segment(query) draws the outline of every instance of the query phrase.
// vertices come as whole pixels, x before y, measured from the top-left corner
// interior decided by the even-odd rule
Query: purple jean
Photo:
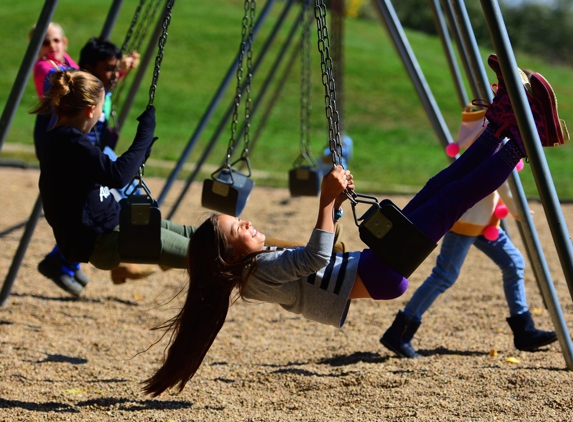
[[[418,229],[435,242],[438,242],[460,217],[475,204],[501,186],[509,176],[519,160],[513,145],[509,143],[496,152],[502,140],[495,137],[493,128],[488,127],[465,153],[449,166],[430,179],[421,191],[406,205],[402,211]],[[358,272],[372,298],[378,300],[389,300],[399,297],[407,290],[408,280],[396,272],[370,249],[365,249],[361,255]]]

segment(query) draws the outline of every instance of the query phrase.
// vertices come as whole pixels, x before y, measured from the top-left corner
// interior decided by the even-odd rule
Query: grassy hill
[[[354,158],[350,165],[357,181],[357,191],[381,193],[414,192],[432,175],[448,163],[446,157],[384,26],[378,21],[347,19],[345,23],[344,52],[344,128],[354,141]],[[236,0],[176,1],[156,96],[159,141],[155,145],[147,174],[166,177],[174,164],[160,165],[159,160],[176,161],[197,126],[236,54],[240,40],[243,2]],[[287,186],[287,174],[299,152],[300,71],[296,62],[252,152],[251,159],[257,184]],[[0,105],[4,106],[27,46],[29,30],[37,19],[43,4],[42,0],[4,0],[0,6],[3,24],[0,28],[4,53],[0,59]],[[460,108],[439,39],[407,30],[408,38],[449,128],[455,137],[460,119]],[[60,0],[53,20],[63,25],[69,40],[69,54],[76,59],[88,37],[99,34],[111,2]],[[34,161],[31,151],[33,118],[26,113],[35,103],[34,84],[30,81],[9,133],[0,158],[14,157]],[[573,127],[573,73],[570,68],[554,67],[518,52],[517,57],[520,66],[540,71],[551,82],[559,98],[560,115]],[[316,47],[316,31],[313,26],[312,61],[313,81],[311,146],[315,156],[320,155],[327,142],[326,121],[318,51]],[[560,199],[573,199],[572,171],[573,148],[570,144],[557,149],[545,150]],[[253,99],[258,98],[261,86],[298,12],[294,6],[254,80],[252,92]],[[193,163],[200,157],[234,94],[236,83],[234,78],[189,159]],[[151,75],[149,71],[125,126],[118,147],[120,152],[126,148],[135,131],[135,119],[146,106]],[[113,41],[121,45],[139,1],[125,0],[112,37]],[[284,6],[284,1],[277,1],[254,44],[254,60]],[[284,61],[251,123],[251,135],[260,129],[261,113],[267,108],[291,50]],[[210,169],[218,167],[224,158],[231,131],[228,123],[208,161]],[[538,197],[528,166],[520,174],[528,197]],[[23,146],[24,152],[13,152],[12,146]],[[492,52],[483,50],[484,59]],[[239,116],[241,122],[245,112],[241,109]],[[259,12],[265,5],[262,1],[258,5]],[[187,168],[181,176],[190,174]]]

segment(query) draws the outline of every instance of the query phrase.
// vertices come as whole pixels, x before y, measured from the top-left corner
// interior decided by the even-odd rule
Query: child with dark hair
[[[347,198],[343,190],[354,188],[352,174],[338,165],[323,178],[317,221],[306,247],[283,250],[270,250],[264,246],[265,238],[251,223],[228,215],[213,214],[196,231],[190,244],[187,262],[189,285],[186,301],[179,313],[160,327],[170,331],[170,342],[163,365],[144,383],[144,392],[156,396],[173,386],[181,391],[196,372],[224,323],[233,292],[244,298],[279,304],[284,309],[318,322],[340,327],[344,324],[352,299],[367,298],[386,300],[397,298],[406,291],[409,282],[370,249],[331,255],[336,220],[341,212],[335,212]],[[424,188],[401,211],[420,231],[437,243],[465,211],[501,185],[526,153],[504,82],[500,79],[495,97],[486,114],[490,123],[473,145],[457,160],[428,181]],[[548,131],[560,131],[553,93],[548,83],[546,89],[528,97],[542,143],[547,146]],[[535,74],[540,82],[547,83],[541,75]],[[504,137],[511,139],[502,146]]]

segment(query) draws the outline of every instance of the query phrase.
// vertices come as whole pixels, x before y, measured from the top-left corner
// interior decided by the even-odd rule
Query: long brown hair
[[[163,364],[153,376],[144,381],[144,392],[155,397],[170,388],[176,386],[178,393],[182,391],[186,384],[195,374],[224,323],[231,301],[232,292],[238,286],[238,295],[242,297],[242,291],[245,283],[242,277],[242,272],[246,265],[251,264],[250,273],[254,268],[257,252],[235,262],[233,258],[233,249],[219,229],[218,214],[211,214],[194,233],[188,250],[187,261],[187,269],[190,281],[185,304],[177,315],[154,329],[166,329],[166,332],[171,332],[170,341]]]
[[[98,78],[87,72],[76,70],[55,71],[50,77],[51,88],[46,93],[40,100],[39,104],[28,113],[35,114],[53,113],[59,116],[75,117],[86,107],[97,105],[100,100],[104,88],[102,83]]]

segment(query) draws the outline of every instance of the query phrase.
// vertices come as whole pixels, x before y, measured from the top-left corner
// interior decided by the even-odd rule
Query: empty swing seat
[[[217,176],[213,176],[218,172],[213,173],[212,178],[204,180],[201,201],[203,207],[237,217],[241,214],[249,198],[255,182],[247,175],[232,169],[221,170]]]
[[[289,170],[289,188],[291,196],[295,197],[298,196],[317,196],[320,194],[320,190],[322,178],[322,171],[317,168],[309,166],[300,166]]]
[[[132,195],[122,201],[122,207],[120,214],[119,249],[122,262],[135,263],[158,263],[162,247],[161,242],[161,213],[156,200],[146,195]]]
[[[405,278],[410,276],[438,245],[418,229],[401,211],[392,201],[386,199],[374,205],[361,217],[362,221],[359,226],[359,233],[361,240],[365,243],[393,269]]]

